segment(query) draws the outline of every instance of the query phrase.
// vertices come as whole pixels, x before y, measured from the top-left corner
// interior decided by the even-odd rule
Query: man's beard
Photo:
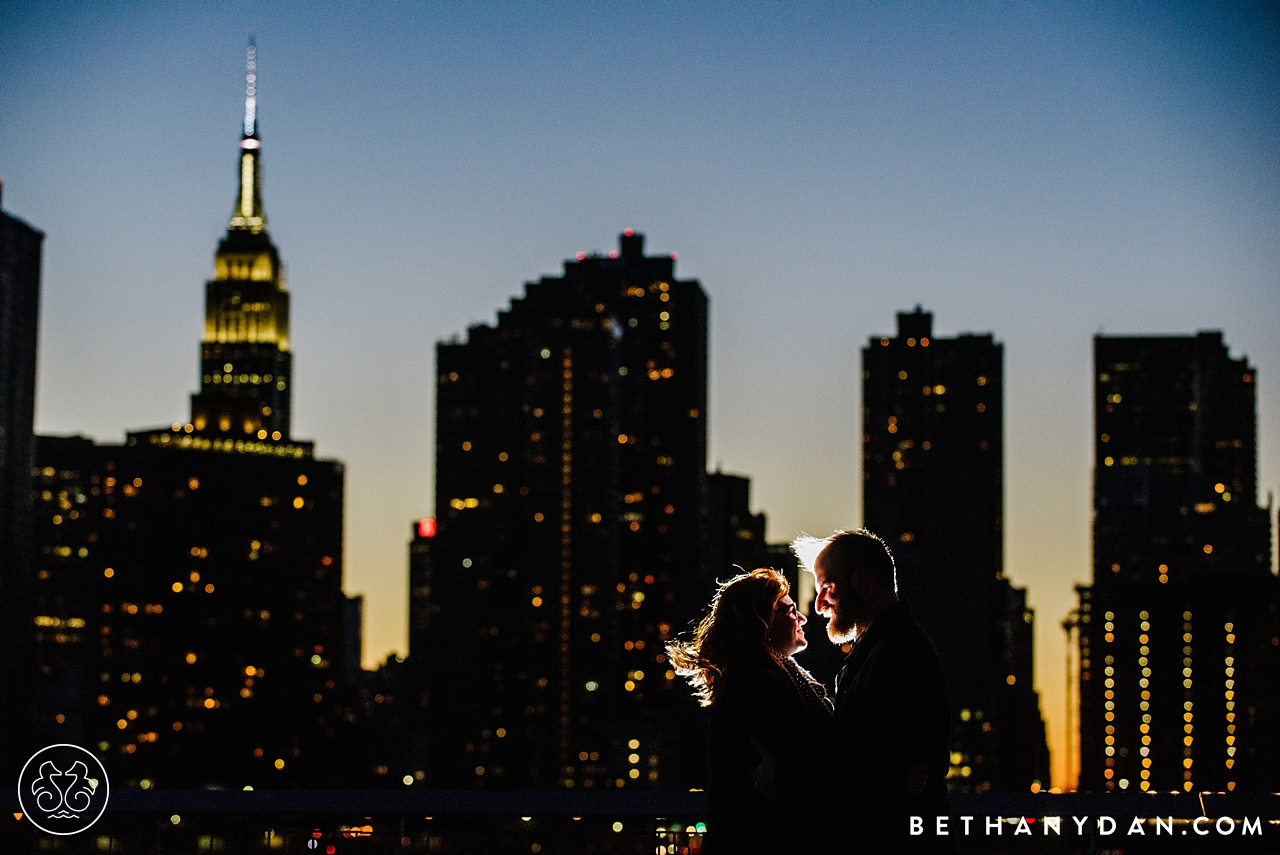
[[[838,645],[853,641],[856,635],[856,630],[854,622],[847,613],[843,614],[837,602],[833,603],[828,613],[828,620],[826,631],[831,642]]]

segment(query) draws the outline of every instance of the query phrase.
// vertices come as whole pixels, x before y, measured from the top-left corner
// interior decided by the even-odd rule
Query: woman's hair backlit
[[[761,568],[735,577],[721,584],[712,599],[710,611],[695,628],[690,641],[673,641],[666,646],[674,671],[688,681],[703,707],[712,704],[724,675],[740,664],[764,661],[778,658],[768,644],[769,629],[777,614],[778,604],[788,593],[789,584],[777,570]]]

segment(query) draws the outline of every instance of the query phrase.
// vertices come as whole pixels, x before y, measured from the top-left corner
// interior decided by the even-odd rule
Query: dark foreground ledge
[[[0,816],[0,852],[49,852],[64,855],[202,853],[229,855],[328,855],[489,854],[622,853],[629,855],[701,855],[706,818],[706,795],[699,792],[439,791],[409,788],[381,791],[116,790],[103,814],[92,829],[59,838],[40,831],[21,815],[16,790],[2,791],[12,814]],[[1239,853],[1243,855],[1280,855],[1280,794],[995,794],[951,794],[950,840],[966,855],[1033,853],[1040,855],[1092,855],[1096,853]],[[794,831],[799,851],[805,851],[804,838],[820,816],[778,816]],[[934,818],[922,818],[922,826],[933,828]]]
[[[257,815],[264,814],[320,814],[478,816],[496,815],[625,816],[680,816],[705,814],[707,804],[704,792],[576,791],[452,791],[407,788],[403,790],[291,790],[287,791],[179,790],[112,790],[107,813],[171,813]],[[1254,815],[1280,820],[1280,794],[1265,793],[1117,794],[1087,793],[1048,794],[996,793],[975,794],[953,793],[949,795],[952,815],[1025,817],[1099,815],[1185,818]],[[20,810],[16,790],[6,790],[3,797],[14,812]]]
[[[288,791],[176,790],[116,790],[111,792],[106,813],[152,813],[261,815],[265,814],[304,815],[316,814],[462,816],[515,815],[597,816],[601,815],[660,816],[705,814],[706,794],[697,792],[634,792],[616,791],[588,792],[552,791],[449,791],[406,788],[402,790],[297,790]],[[16,790],[5,795],[13,810],[19,810]]]

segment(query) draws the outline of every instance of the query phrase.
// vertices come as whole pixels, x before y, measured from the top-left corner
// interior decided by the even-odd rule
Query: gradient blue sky
[[[406,550],[410,521],[432,509],[434,343],[494,317],[528,280],[556,271],[577,250],[610,250],[625,226],[647,233],[650,253],[679,252],[678,274],[700,279],[711,298],[711,461],[754,478],[754,506],[768,513],[772,539],[859,524],[859,351],[869,336],[894,332],[895,313],[919,303],[935,313],[937,333],[991,332],[1006,345],[1007,571],[1037,607],[1037,673],[1054,749],[1063,745],[1066,649],[1060,623],[1090,571],[1091,337],[1096,333],[1183,333],[1216,328],[1259,368],[1261,500],[1280,484],[1280,22],[1275,6],[1162,4],[870,4],[0,3],[0,166],[6,209],[46,231],[37,430],[121,441],[125,431],[184,420],[197,378],[204,284],[234,200],[246,30],[256,26],[266,211],[293,293],[295,433],[348,464],[346,589],[366,595],[366,662],[405,648]]]

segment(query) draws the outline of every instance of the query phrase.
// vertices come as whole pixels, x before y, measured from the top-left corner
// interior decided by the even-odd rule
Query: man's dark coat
[[[950,725],[944,677],[938,655],[928,635],[912,616],[907,602],[899,601],[886,608],[854,644],[836,681],[836,742],[840,768],[849,771],[845,787],[850,807],[843,838],[848,841],[922,843],[935,827],[935,816],[948,814],[945,779],[949,768]],[[921,794],[908,793],[908,770],[919,763],[927,768],[927,781]],[[913,838],[909,835],[910,816],[921,816],[924,836]]]

